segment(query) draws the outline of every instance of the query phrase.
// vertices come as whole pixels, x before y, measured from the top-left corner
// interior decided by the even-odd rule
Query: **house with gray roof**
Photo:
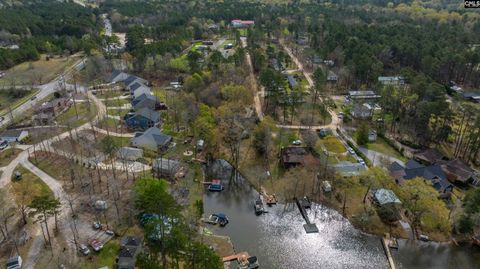
[[[329,70],[328,73],[327,77],[327,81],[332,82],[336,82],[338,79],[338,77],[333,71]]]
[[[111,75],[109,81],[112,83],[124,82],[130,75],[127,73],[123,72],[119,70],[114,70]]]
[[[132,146],[140,148],[147,149],[152,151],[159,152],[166,150],[170,144],[173,140],[171,136],[164,134],[157,127],[153,127],[148,129],[142,133],[138,133],[132,138],[131,142]]]
[[[138,110],[142,108],[146,107],[152,110],[156,110],[157,108],[157,104],[158,102],[156,97],[149,93],[142,93],[141,95],[136,98],[131,102],[132,106],[135,110]]]
[[[124,80],[124,84],[126,88],[130,90],[130,87],[134,84],[136,83],[141,84],[148,85],[148,81],[142,78],[132,75],[129,76],[129,77]]]
[[[158,158],[153,162],[152,167],[152,172],[158,177],[163,177],[174,178],[176,173],[180,171],[181,167],[181,163],[179,161],[171,159],[162,158]]]
[[[135,112],[131,112],[127,113],[124,117],[125,124],[129,129],[140,130],[145,130],[149,128],[154,127],[159,125],[161,120],[160,113],[151,109],[147,107],[144,107]]]
[[[397,162],[391,164],[388,169],[391,176],[395,178],[396,182],[401,185],[404,184],[404,180],[412,179],[418,177],[422,178],[431,182],[434,188],[443,193],[451,192],[453,189],[453,185],[448,181],[447,177],[442,168],[440,164],[435,164],[426,166],[412,159],[410,160],[403,166]]]
[[[145,85],[142,84],[137,87],[131,92],[133,100],[139,97],[144,94],[147,94],[152,95],[150,87],[145,86]]]
[[[381,206],[389,204],[401,204],[401,201],[400,201],[392,190],[382,188],[375,191],[373,197],[376,202]]]
[[[405,80],[403,77],[399,76],[379,76],[377,81],[384,85],[403,85],[405,84]]]
[[[0,134],[0,140],[4,140],[8,142],[8,143],[15,142],[19,142],[23,140],[28,137],[29,133],[27,130],[16,130],[12,129],[10,130],[6,130],[1,133]]]
[[[119,253],[116,260],[116,265],[118,269],[135,269],[136,257],[140,251],[141,247],[141,241],[139,237],[126,236],[121,238],[120,243],[120,248]]]
[[[135,161],[139,159],[143,158],[143,150],[138,148],[128,147],[121,147],[117,152],[117,157],[120,159],[130,161]]]

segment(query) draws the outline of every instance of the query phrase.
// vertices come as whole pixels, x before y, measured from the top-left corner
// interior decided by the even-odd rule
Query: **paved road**
[[[39,103],[48,96],[53,93],[62,86],[64,80],[68,80],[73,70],[77,70],[78,71],[84,68],[86,63],[86,58],[82,58],[73,65],[63,76],[61,75],[56,78],[50,82],[36,87],[34,86],[27,86],[29,87],[38,88],[39,92],[35,96],[33,99],[29,100],[13,110],[11,114],[9,113],[4,116],[5,118],[0,124],[0,128],[7,125],[11,122],[11,115],[14,118],[20,116],[28,110],[34,107],[38,103]],[[74,86],[66,83],[66,88],[72,90]]]

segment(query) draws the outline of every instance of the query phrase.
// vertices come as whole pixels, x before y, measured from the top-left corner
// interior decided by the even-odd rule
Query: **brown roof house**
[[[441,166],[448,180],[453,183],[468,184],[478,184],[478,178],[475,173],[475,171],[466,164],[466,163],[459,159],[455,159],[442,164]]]
[[[65,111],[70,108],[73,103],[71,99],[61,97],[63,98],[57,98],[48,102],[43,103],[40,107],[35,110],[35,114],[33,117],[34,122],[40,125],[44,125],[52,123],[56,117]]]
[[[424,164],[431,165],[429,164],[434,164],[438,162],[447,160],[447,158],[441,153],[436,149],[431,148],[420,152],[415,154],[414,157],[415,160]]]
[[[286,147],[281,149],[281,158],[280,160],[284,168],[288,168],[293,167],[304,164],[305,158],[308,153],[306,149],[303,147]]]

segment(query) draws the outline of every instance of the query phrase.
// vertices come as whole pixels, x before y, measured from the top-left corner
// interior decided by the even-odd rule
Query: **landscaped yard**
[[[0,167],[5,166],[6,166],[14,159],[15,159],[22,150],[14,148],[8,148],[0,152]]]
[[[15,171],[12,177],[12,181],[10,184],[15,200],[19,204],[29,204],[35,196],[39,196],[41,195],[48,194],[53,196],[53,193],[47,185],[39,178],[24,167],[20,165],[13,170],[21,173],[21,179],[15,179]]]
[[[346,148],[345,147],[337,137],[333,136],[328,136],[318,140],[317,143],[316,148],[318,152],[323,152],[322,147],[326,149],[329,152],[338,154],[346,152]]]
[[[12,85],[13,80],[16,85],[23,84],[43,84],[48,82],[52,80],[66,70],[81,58],[77,56],[73,57],[51,58],[48,62],[45,55],[41,55],[41,59],[37,61],[33,62],[25,62],[13,67],[6,71],[6,75],[0,80],[0,86]]]
[[[72,105],[69,109],[58,117],[57,118],[57,123],[64,125],[68,125],[73,128],[80,126],[94,118],[96,114],[96,108],[92,101],[89,103],[85,102],[83,103],[77,103],[76,106]]]
[[[366,147],[370,150],[376,151],[384,154],[398,159],[403,161],[407,161],[408,160],[404,157],[396,150],[392,147],[381,137],[377,137],[377,140],[374,142],[368,143]]]

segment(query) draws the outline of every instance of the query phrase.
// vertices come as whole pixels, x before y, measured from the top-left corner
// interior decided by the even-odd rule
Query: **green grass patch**
[[[375,142],[371,142],[367,144],[366,148],[370,149],[371,150],[379,152],[384,154],[398,159],[403,161],[407,161],[407,158],[403,157],[397,150],[392,147],[381,137],[377,137],[377,139]]]
[[[72,105],[69,109],[58,117],[57,116],[57,121],[59,124],[68,125],[73,128],[80,126],[86,123],[94,118],[96,114],[96,108],[93,102],[88,103],[84,102],[82,103],[77,103],[76,106]]]
[[[21,173],[21,179],[15,179],[15,172],[13,173],[12,178],[11,186],[14,197],[17,204],[29,204],[34,197],[47,194],[52,196],[54,195],[50,188],[38,177],[22,166],[20,165],[13,170]]]
[[[36,95],[39,91],[38,89],[29,89],[31,90],[18,89],[12,90],[14,89],[10,90],[0,90],[0,115],[4,115],[8,113],[9,111],[9,107],[10,105],[10,109],[14,110],[15,109],[26,102],[32,98],[32,96]]]
[[[338,154],[346,152],[346,148],[345,147],[336,136],[328,136],[318,140],[317,143],[316,147],[318,152],[322,152],[324,150],[321,150],[322,146],[328,151],[333,153],[337,153]]]
[[[14,148],[8,148],[0,152],[0,167],[5,166],[7,166],[11,161],[15,159],[22,150]]]
[[[11,85],[13,81],[16,85],[24,84],[43,84],[52,80],[66,70],[76,62],[81,57],[71,57],[52,58],[47,61],[45,55],[42,55],[40,60],[32,62],[25,62],[15,66],[11,68],[6,71],[6,75],[0,80],[0,86],[4,86]]]
[[[97,263],[100,267],[103,266],[108,266],[108,268],[116,268],[115,265],[115,258],[117,257],[120,247],[120,243],[116,240],[110,240],[109,242],[105,244],[103,248],[97,255]]]

